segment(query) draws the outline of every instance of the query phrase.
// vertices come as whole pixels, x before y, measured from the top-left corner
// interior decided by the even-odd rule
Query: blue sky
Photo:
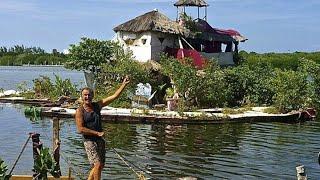
[[[118,25],[126,21],[150,11],[156,8],[171,19],[175,19],[176,15],[176,7],[172,6],[177,0],[0,0],[0,46],[5,46],[10,47],[14,45],[36,46],[44,49],[49,52],[54,48],[62,51],[68,48],[70,44],[74,44],[79,42],[81,37],[97,38],[103,40],[111,39],[114,35],[113,28]],[[235,29],[250,40],[240,44],[240,50],[253,51],[262,53],[269,52],[320,51],[320,0],[206,0],[210,5],[208,8],[208,22],[214,27],[228,29]],[[192,13],[193,18],[197,16],[196,11],[192,11],[192,8],[187,8],[187,12]]]

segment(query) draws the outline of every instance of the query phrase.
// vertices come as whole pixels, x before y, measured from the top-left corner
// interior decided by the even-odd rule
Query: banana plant
[[[47,174],[49,173],[56,178],[59,178],[61,173],[58,165],[53,158],[53,157],[50,153],[50,152],[49,148],[42,148],[40,151],[38,159],[37,157],[34,164],[34,171],[40,175],[37,175],[43,179],[47,179]]]

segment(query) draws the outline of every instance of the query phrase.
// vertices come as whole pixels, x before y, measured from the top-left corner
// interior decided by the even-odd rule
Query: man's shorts
[[[103,164],[105,163],[105,152],[106,154],[105,145],[105,141],[101,138],[100,138],[96,140],[91,140],[85,139],[84,141],[84,145],[88,158],[89,161],[91,165],[93,165],[97,162],[99,162]]]

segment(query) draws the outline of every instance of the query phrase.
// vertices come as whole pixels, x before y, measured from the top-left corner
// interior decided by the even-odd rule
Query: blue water
[[[62,67],[45,67],[41,66],[37,67],[37,66],[33,67],[23,66],[0,66],[0,88],[4,89],[5,90],[11,90],[9,89],[17,90],[17,85],[21,84],[22,83],[26,83],[27,87],[30,88],[34,85],[33,84],[32,80],[38,78],[42,75],[43,76],[48,76],[54,82],[55,78],[55,74],[59,76],[63,79],[69,79],[80,87],[84,86],[84,82],[85,82],[83,73],[78,71],[73,70],[75,71],[68,70]]]
[[[318,120],[299,124],[271,123],[239,123],[215,125],[184,125],[176,126],[172,125],[120,124],[114,124],[104,123],[103,127],[106,135],[107,144],[106,163],[103,173],[103,179],[136,179],[136,176],[111,149],[114,148],[128,160],[138,166],[146,172],[146,177],[153,179],[175,179],[181,177],[190,176],[202,179],[296,179],[296,172],[295,167],[301,164],[305,165],[309,179],[320,179],[320,167],[317,161],[317,155],[320,150],[320,124]],[[32,121],[24,116],[24,105],[0,104],[0,155],[11,168],[14,162],[27,138],[29,132],[36,132],[41,134],[40,138],[46,147],[51,147],[52,129],[52,119],[46,118],[36,121]],[[62,155],[61,162],[63,174],[67,174],[68,166],[74,169],[73,174],[77,179],[86,178],[89,166],[83,146],[80,135],[76,133],[76,127],[73,119],[61,119],[61,151]],[[31,143],[29,143],[14,171],[14,174],[32,174],[32,150]],[[62,77],[69,77],[69,72],[65,69]],[[7,77],[9,82],[16,77]],[[1,79],[5,71],[0,70]],[[77,72],[74,77],[78,77]]]

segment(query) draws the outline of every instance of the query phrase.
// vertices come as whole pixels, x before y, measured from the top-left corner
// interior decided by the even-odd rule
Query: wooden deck
[[[212,116],[197,116],[193,117],[187,116],[180,116],[176,115],[172,116],[157,115],[147,114],[125,114],[127,115],[119,114],[110,114],[102,112],[102,121],[106,122],[115,123],[121,123],[144,124],[210,124],[233,123],[241,123],[264,122],[274,122],[295,123],[302,122],[315,119],[307,116],[305,111],[283,114],[270,114],[262,113],[254,115],[255,114],[244,114],[228,115],[220,113],[215,113],[209,114]],[[45,117],[70,118],[74,118],[74,114],[66,112],[62,112],[42,111],[41,115]]]

